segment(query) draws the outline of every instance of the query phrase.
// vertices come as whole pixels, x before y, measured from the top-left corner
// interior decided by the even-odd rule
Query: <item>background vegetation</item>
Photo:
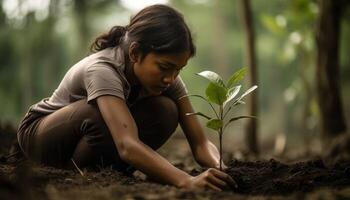
[[[88,0],[0,0],[0,119],[2,123],[10,122],[16,125],[29,107],[43,98],[51,95],[68,69],[89,53],[89,45],[99,33],[107,31],[114,25],[127,25],[130,16],[138,10],[129,6],[130,2],[140,1]],[[288,145],[309,144],[320,137],[320,122],[318,117],[319,109],[316,102],[316,57],[315,28],[320,9],[317,0],[295,0],[291,1],[275,0],[268,1],[252,0],[251,6],[256,37],[256,46],[259,93],[258,103],[259,107],[259,117],[258,138],[262,141],[267,141],[279,135],[287,136]],[[183,13],[194,34],[198,50],[196,57],[191,60],[181,74],[191,94],[202,94],[205,82],[193,74],[205,70],[217,71],[226,80],[232,72],[245,65],[245,32],[243,27],[241,7],[238,0],[170,0],[161,2],[171,5]],[[339,47],[340,59],[339,81],[345,118],[349,125],[350,115],[350,55],[350,12],[348,7],[344,12],[340,22],[341,26]],[[233,136],[225,142],[232,143],[234,138],[239,144],[244,134],[242,123],[232,125],[225,135]],[[192,99],[196,110],[206,110],[206,103]],[[247,111],[243,105],[232,115],[239,115]],[[248,88],[247,83],[244,88]]]

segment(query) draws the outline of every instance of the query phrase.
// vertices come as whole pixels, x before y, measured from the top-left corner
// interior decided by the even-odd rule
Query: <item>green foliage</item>
[[[257,88],[256,84],[244,92],[241,96],[237,97],[242,85],[235,85],[244,78],[246,72],[245,68],[241,68],[232,75],[227,82],[226,86],[221,76],[214,72],[210,71],[204,71],[196,74],[210,81],[205,91],[206,98],[200,95],[188,95],[188,97],[192,96],[200,98],[208,102],[211,107],[217,118],[214,118],[200,112],[192,113],[188,113],[185,115],[196,115],[204,117],[208,120],[206,126],[211,129],[217,131],[220,137],[220,168],[221,170],[222,146],[222,136],[225,128],[228,124],[240,119],[249,118],[256,118],[253,116],[238,116],[230,119],[229,121],[225,122],[225,118],[228,112],[235,106],[241,104],[245,103],[241,100]],[[217,104],[219,108],[217,112],[211,103]],[[230,106],[226,106],[232,101],[233,102]],[[228,107],[225,113],[224,109]]]
[[[245,68],[241,68],[230,77],[227,83],[227,87],[230,88],[236,83],[242,80],[244,77],[246,73],[246,69]]]
[[[196,74],[202,77],[207,79],[214,84],[218,85],[219,86],[225,87],[225,85],[222,78],[216,73],[211,71],[204,71]]]
[[[239,92],[241,88],[241,85],[240,85],[233,87],[228,90],[227,98],[223,105],[225,107],[227,104],[228,103],[235,97],[236,97],[236,96]]]
[[[212,120],[210,119],[212,118],[207,115],[201,112],[198,112],[194,113],[186,113],[187,116],[194,115],[198,115],[203,117],[209,120]]]
[[[230,123],[240,119],[250,118],[255,119],[257,118],[254,116],[238,116],[240,117],[235,117],[230,119],[225,125],[225,127],[230,124]]]
[[[85,6],[80,6],[82,2],[76,0],[56,1],[49,1],[49,7],[41,11],[24,9],[26,1],[14,10],[6,10],[4,4],[0,9],[0,103],[0,120],[11,120],[15,123],[19,121],[30,105],[51,94],[58,85],[68,68],[88,54],[88,46],[96,36],[115,25],[125,25],[136,10],[129,10],[118,1],[106,0],[100,0],[86,1]],[[314,28],[318,11],[318,2],[314,0],[295,0],[291,1],[251,1],[254,26],[257,40],[256,48],[259,66],[258,80],[264,91],[259,94],[259,109],[262,122],[261,127],[263,134],[268,134],[282,130],[287,134],[296,133],[303,133],[298,129],[306,121],[311,133],[317,122],[317,118],[312,117],[305,120],[301,117],[306,103],[307,95],[314,95],[314,55],[316,47],[314,43]],[[169,4],[182,12],[192,32],[197,49],[197,55],[191,59],[181,73],[183,79],[191,93],[203,87],[203,81],[193,81],[193,74],[204,70],[200,66],[213,66],[205,69],[217,72],[225,80],[230,80],[229,76],[232,72],[232,68],[228,63],[235,63],[239,66],[243,64],[245,43],[241,42],[245,35],[239,15],[239,1],[224,0],[220,1],[204,1],[170,0]],[[349,97],[348,81],[349,67],[349,21],[349,7],[342,21],[341,48],[341,84],[343,89],[344,103]],[[208,116],[219,118],[214,112],[215,103],[208,102],[204,93],[205,98],[193,96],[195,101],[195,108]],[[230,111],[238,112],[243,107],[231,106],[244,104],[243,100],[234,102],[245,87],[241,87],[234,99],[227,98],[223,115],[229,119]],[[314,97],[310,101],[310,113],[317,113]],[[301,77],[310,83],[308,88]],[[234,90],[228,89],[227,93],[232,94]],[[224,83],[230,88],[229,81]],[[297,134],[292,134],[291,137],[300,136]],[[21,16],[16,18],[16,13]]]
[[[220,86],[211,82],[208,86],[205,92],[207,97],[209,101],[216,104],[221,105],[226,101],[227,97],[227,91],[226,87],[222,86]]]
[[[10,9],[5,6],[0,6],[0,98],[0,105],[3,105],[0,110],[0,121],[10,121],[17,124],[23,117],[29,106],[52,94],[53,90],[57,87],[67,69],[80,59],[87,55],[90,38],[98,34],[93,32],[102,32],[109,28],[105,23],[95,23],[101,21],[105,18],[110,17],[111,13],[115,13],[115,8],[121,7],[117,2],[108,0],[94,1],[89,1],[68,0],[65,4],[60,1],[49,1],[48,7],[26,9],[28,2],[24,1],[17,6]],[[94,24],[103,24],[103,28],[96,29]],[[86,6],[78,6],[85,2]]]
[[[285,32],[286,20],[284,16],[279,15],[275,17],[271,16],[272,15],[263,14],[261,17],[261,21],[264,26],[271,32],[275,34],[282,34]]]
[[[255,85],[250,88],[237,99],[236,98],[236,102],[240,101],[242,99],[257,88],[259,86]]]
[[[318,5],[316,1],[304,0],[296,0],[294,1],[288,1],[284,4],[285,8],[276,13],[268,12],[261,14],[260,21],[263,26],[274,39],[274,43],[280,43],[279,52],[274,52],[276,59],[274,65],[278,64],[270,74],[279,74],[279,77],[272,75],[264,81],[260,79],[261,82],[265,82],[264,86],[275,93],[283,93],[284,101],[274,102],[274,108],[278,104],[282,104],[285,111],[288,115],[283,114],[278,118],[283,122],[284,128],[288,132],[297,132],[301,134],[308,132],[312,132],[316,125],[309,122],[317,120],[316,113],[311,110],[312,101],[315,101],[315,93],[312,91],[315,86],[315,59],[315,35],[314,28],[318,12]],[[261,99],[267,99],[267,93],[263,93]],[[276,127],[275,123],[269,126]],[[273,84],[277,81],[280,84]],[[265,122],[265,126],[268,126]]]
[[[218,131],[223,127],[223,121],[218,119],[212,119],[208,121],[206,125],[207,127],[212,129]]]
[[[204,100],[209,103],[213,110],[217,118],[210,117],[200,112],[194,113],[188,113],[188,115],[198,115],[204,117],[209,120],[206,126],[216,131],[223,131],[222,129],[226,123],[224,121],[227,114],[232,108],[232,107],[241,104],[245,104],[241,100],[246,96],[257,88],[256,84],[244,92],[240,97],[236,97],[240,91],[242,85],[235,85],[244,78],[246,72],[246,68],[241,68],[234,73],[229,79],[226,86],[221,76],[214,72],[210,71],[204,71],[196,74],[210,81],[205,91],[206,98],[200,95],[188,95],[189,97],[192,96],[198,97]],[[249,118],[246,116],[240,116],[231,119],[228,123],[230,123],[235,120],[246,118]],[[211,103],[217,104],[219,107],[219,111],[215,110]],[[233,102],[229,107],[225,113],[223,112],[224,110],[230,102]]]

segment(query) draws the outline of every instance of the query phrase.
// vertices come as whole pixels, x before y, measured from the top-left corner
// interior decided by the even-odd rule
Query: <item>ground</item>
[[[53,199],[57,200],[64,199],[224,199],[331,199],[350,199],[350,162],[345,159],[341,159],[334,162],[325,162],[321,159],[316,157],[295,161],[272,158],[248,159],[234,159],[232,155],[226,154],[225,159],[229,168],[227,172],[235,179],[239,187],[233,190],[229,189],[219,192],[203,189],[195,191],[189,191],[171,186],[159,184],[147,179],[142,173],[136,173],[132,176],[127,176],[112,170],[107,167],[103,168],[99,172],[85,171],[81,175],[78,170],[72,171],[39,166],[24,162],[19,165],[14,165],[2,158],[0,166],[0,199]],[[178,168],[194,175],[199,173],[202,169],[194,162],[187,144],[183,137],[174,136],[159,152]],[[7,145],[11,137],[4,137],[3,133],[0,142]]]

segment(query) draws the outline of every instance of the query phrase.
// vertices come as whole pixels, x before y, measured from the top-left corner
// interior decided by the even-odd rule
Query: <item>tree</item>
[[[224,43],[225,39],[225,32],[227,32],[226,27],[226,22],[222,13],[221,7],[223,6],[219,3],[221,3],[224,1],[214,0],[213,3],[212,13],[213,17],[213,25],[212,23],[213,30],[213,34],[214,36],[212,40],[215,51],[213,51],[213,59],[218,70],[219,74],[227,74],[229,65],[228,63],[228,59],[227,50],[225,45],[221,45]]]
[[[346,131],[346,126],[344,118],[339,83],[339,39],[342,2],[346,1],[324,0],[320,0],[319,3],[320,10],[316,33],[317,54],[316,65],[317,66],[316,73],[316,81],[318,97],[318,102],[320,113],[321,132],[324,139],[329,139]]]
[[[247,57],[246,61],[249,69],[248,76],[250,86],[257,85],[257,66],[255,48],[255,38],[254,29],[252,21],[252,14],[251,9],[250,0],[241,0],[242,17],[244,28],[246,32],[246,39],[247,51],[246,55]],[[249,150],[256,154],[260,153],[259,152],[257,138],[257,127],[258,125],[257,120],[249,120],[246,126],[246,140]],[[251,95],[250,101],[248,101],[248,114],[254,116],[258,116],[258,107],[257,100],[258,96],[256,92]]]

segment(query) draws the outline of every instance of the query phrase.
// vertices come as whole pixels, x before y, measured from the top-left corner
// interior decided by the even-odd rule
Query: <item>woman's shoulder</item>
[[[100,51],[94,53],[85,58],[87,60],[92,64],[100,63],[104,63],[108,65],[112,65],[114,67],[120,67],[124,65],[124,57],[121,55],[119,54],[123,53],[116,47],[107,48]]]
[[[120,59],[120,57],[117,53],[115,48],[108,48],[91,54],[82,59],[71,67],[71,69],[67,72],[84,72],[84,73],[92,71],[104,71],[108,70],[113,71],[119,73],[124,71],[124,61]]]

